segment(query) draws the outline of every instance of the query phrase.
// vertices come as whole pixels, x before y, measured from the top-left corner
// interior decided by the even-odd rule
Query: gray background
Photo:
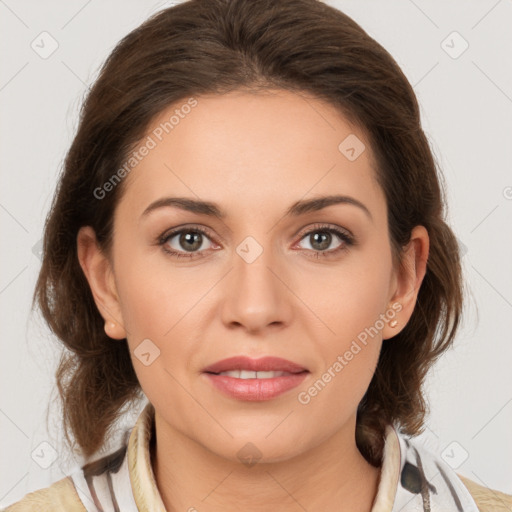
[[[414,87],[421,105],[423,125],[448,182],[449,220],[465,252],[463,260],[467,285],[471,297],[455,347],[437,364],[427,380],[431,414],[421,439],[459,472],[481,484],[512,494],[512,227],[512,64],[512,0],[493,1],[352,0],[327,2],[349,14],[394,56]],[[47,423],[46,408],[52,394],[58,345],[37,313],[30,315],[29,304],[39,267],[38,244],[63,157],[75,131],[80,103],[99,66],[122,37],[156,11],[171,3],[136,0],[44,1],[0,0],[0,33],[2,39],[0,65],[0,161],[1,175],[0,198],[0,324],[1,328],[0,389],[0,506],[21,498],[25,493],[48,485],[68,473],[78,463],[63,451],[56,407],[52,409]],[[52,37],[59,47],[44,59],[39,53],[51,50]]]

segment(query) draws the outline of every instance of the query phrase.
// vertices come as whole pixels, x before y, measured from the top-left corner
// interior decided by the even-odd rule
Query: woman
[[[315,0],[252,1],[188,1],[160,12],[123,39],[109,57],[88,96],[45,229],[42,267],[34,295],[49,325],[67,349],[56,374],[69,439],[91,462],[48,488],[30,494],[6,510],[123,510],[255,510],[460,511],[495,510],[512,505],[512,497],[465,479],[413,438],[421,431],[427,409],[421,387],[428,369],[454,341],[462,310],[461,270],[457,242],[446,222],[439,174],[420,124],[419,109],[412,88],[391,56],[346,15]],[[146,397],[147,404],[122,448],[106,456],[97,456],[123,411]]]

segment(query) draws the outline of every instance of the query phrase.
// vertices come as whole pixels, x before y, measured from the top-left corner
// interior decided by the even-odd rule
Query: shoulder
[[[28,494],[19,501],[2,510],[5,512],[39,512],[43,510],[55,512],[86,512],[86,511],[77,493],[74,485],[70,477],[65,477],[46,488],[40,489]]]
[[[507,494],[481,485],[459,474],[456,474],[469,491],[477,505],[480,512],[509,512],[512,508],[512,495]]]
[[[469,512],[512,512],[512,495],[479,484],[457,473],[442,457],[437,446],[430,448],[427,443],[405,434],[397,426],[389,425],[387,429],[386,440],[384,448],[383,471],[386,466],[391,476],[386,482],[392,490],[392,495],[393,510],[437,510],[441,511],[454,510]]]
[[[130,480],[126,469],[126,446],[123,446],[118,450],[92,462],[87,463],[71,474],[54,483],[48,487],[29,493],[19,501],[2,510],[1,512],[38,512],[42,511],[63,512],[87,512],[81,498],[92,501],[98,510],[103,510],[105,502],[110,504],[107,506],[115,506],[117,488],[113,484],[124,483],[123,493],[127,495],[126,482]],[[125,471],[120,471],[124,461]],[[81,495],[79,496],[77,489],[81,489]]]
[[[136,482],[136,489],[139,494],[146,491],[151,477],[150,456],[148,443],[151,436],[152,408],[150,402],[141,414],[135,428],[126,430],[120,448],[115,451],[75,469],[71,474],[47,487],[28,494],[19,501],[1,510],[0,512],[87,512],[91,505],[93,510],[121,510],[125,512],[135,512],[139,509],[131,483],[133,477]],[[156,485],[154,481],[149,492],[155,496],[152,502],[160,504]],[[149,498],[144,495],[144,501]],[[162,505],[159,509],[164,510]]]

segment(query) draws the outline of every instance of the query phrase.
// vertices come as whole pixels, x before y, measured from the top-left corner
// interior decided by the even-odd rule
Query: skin
[[[373,155],[363,132],[351,124],[332,106],[320,100],[290,92],[276,90],[256,94],[242,91],[197,97],[198,105],[129,173],[126,188],[115,213],[113,251],[109,258],[99,250],[92,228],[83,226],[77,238],[79,259],[112,342],[127,338],[137,376],[144,392],[155,407],[156,439],[153,467],[158,487],[167,510],[270,510],[279,504],[279,511],[307,511],[344,510],[370,511],[376,494],[380,471],[365,460],[355,444],[356,411],[376,368],[382,342],[391,343],[410,318],[425,271],[429,244],[426,229],[417,225],[404,252],[404,268],[392,266],[385,197],[375,178]],[[232,355],[277,356],[299,363],[311,372],[301,385],[269,401],[249,402],[227,397],[214,388],[201,372],[204,367]],[[307,404],[299,403],[298,394],[309,389],[350,347],[353,340],[395,304],[401,304],[395,329],[388,324]],[[155,240],[171,228],[203,226],[211,235],[201,237],[203,257],[175,259],[167,254]],[[165,196],[179,196],[216,202],[226,213],[224,220],[167,206],[141,217],[148,204]],[[285,210],[296,201],[335,193],[351,196],[365,205],[372,216],[352,204],[339,204],[295,217],[285,217]],[[345,243],[334,234],[321,249],[311,233],[319,223],[348,230],[358,242],[331,256],[315,254],[315,250],[332,251]],[[348,160],[337,147],[349,134],[355,134],[367,147],[355,161]],[[133,353],[143,339],[149,339],[160,351],[160,355],[147,367]],[[235,250],[250,235],[264,251],[249,264]],[[256,446],[262,458],[252,467],[242,463],[236,453],[249,442]],[[170,249],[188,254],[178,234],[166,242]],[[155,120],[148,133],[173,114],[175,104]]]

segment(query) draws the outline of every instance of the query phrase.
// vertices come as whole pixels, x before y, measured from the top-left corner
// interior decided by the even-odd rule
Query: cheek
[[[323,410],[323,414],[335,421],[339,421],[340,410],[355,410],[363,396],[373,376],[378,360],[382,343],[382,329],[384,325],[380,315],[385,313],[388,305],[390,275],[391,271],[391,255],[382,249],[378,260],[373,251],[362,251],[356,255],[345,265],[340,265],[339,270],[332,273],[330,280],[314,280],[308,296],[316,300],[311,303],[312,308],[329,328],[326,336],[316,337],[323,365],[313,387],[305,390],[304,401],[310,400]]]
[[[132,251],[129,256],[116,258],[117,287],[120,299],[121,311],[135,371],[143,388],[148,391],[158,384],[158,380],[172,378],[164,372],[166,368],[173,373],[182,373],[185,367],[182,363],[190,360],[196,347],[188,340],[197,338],[197,321],[198,301],[212,286],[208,277],[193,269],[176,268],[166,261],[165,257],[156,253],[149,255],[142,252]],[[143,354],[149,354],[145,360]],[[150,365],[146,365],[149,359]]]
[[[380,259],[369,258],[366,254],[360,253],[352,257],[346,265],[340,265],[339,270],[333,272],[324,279],[320,280],[315,279],[311,281],[314,285],[310,287],[307,295],[311,300],[311,305],[330,328],[332,338],[336,338],[340,341],[336,346],[337,350],[362,332],[375,325],[388,306],[388,300],[390,291],[391,259],[387,255],[383,254]],[[382,327],[378,321],[377,328]]]
[[[135,337],[149,337],[164,338],[169,331],[184,318],[207,289],[208,280],[196,269],[177,268],[170,262],[155,248],[151,253],[142,251],[131,251],[130,256],[120,256],[116,261],[116,272],[118,276],[118,289],[123,317],[126,329]]]
[[[316,304],[318,316],[323,318],[330,329],[325,336],[316,336],[318,349],[322,365],[310,387],[303,389],[299,400],[313,416],[320,413],[326,422],[339,423],[347,419],[347,414],[357,410],[358,405],[371,382],[378,360],[382,344],[381,332],[383,325],[380,315],[386,311],[389,278],[382,267],[381,273],[375,271],[375,265],[363,272],[356,271],[344,274],[339,286],[332,286]],[[314,294],[320,295],[320,288],[315,287]]]

